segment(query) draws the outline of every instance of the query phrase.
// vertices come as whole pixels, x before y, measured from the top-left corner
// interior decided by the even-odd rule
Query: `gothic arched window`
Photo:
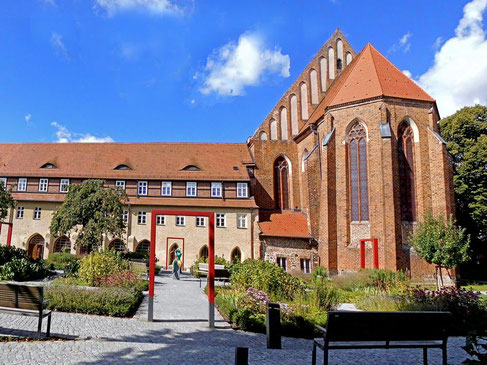
[[[400,188],[401,208],[401,215],[402,221],[412,222],[416,221],[416,202],[414,168],[414,143],[414,136],[412,127],[408,123],[404,122],[400,125],[398,132],[398,147],[399,169]]]
[[[289,167],[288,163],[285,158],[281,156],[275,161],[274,166],[275,197],[276,209],[289,209]]]
[[[349,160],[350,166],[349,173],[351,193],[351,215],[352,221],[369,221],[368,179],[367,150],[366,130],[363,124],[356,122],[352,127],[348,133],[349,153]]]

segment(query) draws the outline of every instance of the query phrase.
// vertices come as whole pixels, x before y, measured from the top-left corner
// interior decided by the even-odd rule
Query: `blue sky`
[[[437,99],[443,116],[450,114],[465,104],[485,103],[487,98],[487,45],[482,17],[487,6],[487,0],[459,1],[362,1],[340,0],[273,1],[251,0],[242,1],[208,0],[7,0],[0,3],[0,142],[106,141],[129,142],[162,141],[243,142],[250,136],[338,25],[357,52],[369,41],[398,67],[408,73]]]

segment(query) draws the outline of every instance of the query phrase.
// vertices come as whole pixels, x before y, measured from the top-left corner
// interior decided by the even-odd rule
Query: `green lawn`
[[[477,291],[487,292],[487,284],[468,284],[470,285],[466,285],[462,286],[463,289]]]

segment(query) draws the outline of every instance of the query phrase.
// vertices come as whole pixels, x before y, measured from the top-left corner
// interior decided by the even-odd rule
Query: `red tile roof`
[[[327,108],[334,106],[382,96],[425,101],[434,102],[435,100],[423,90],[413,81],[398,69],[375,48],[369,42],[354,60],[344,70],[332,84],[325,97],[310,117],[307,123],[303,126],[302,131],[311,123],[315,122],[323,115]]]
[[[246,144],[204,143],[59,143],[33,143],[11,144],[0,144],[0,176],[51,177],[93,178],[116,179],[163,179],[186,180],[250,180],[244,164],[253,162]],[[194,165],[199,167],[202,171],[180,171],[188,165]],[[45,163],[53,163],[58,169],[40,169]],[[120,164],[128,165],[131,170],[113,170]]]
[[[135,205],[160,206],[165,206],[169,207],[174,206],[219,208],[217,207],[232,208],[258,208],[253,198],[247,199],[227,199],[193,198],[182,198],[160,197],[129,197],[127,204]],[[13,193],[12,195],[15,201],[51,202],[58,203],[64,201],[66,194],[27,193]]]
[[[266,217],[266,213],[261,211],[260,214],[260,220],[259,225],[262,231],[261,235],[265,236],[286,237],[311,238],[308,228],[308,224],[306,216],[300,212],[287,211],[271,213]]]

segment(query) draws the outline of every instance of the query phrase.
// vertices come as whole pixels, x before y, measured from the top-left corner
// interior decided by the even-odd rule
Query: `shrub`
[[[124,260],[114,251],[109,250],[104,252],[92,252],[87,256],[81,260],[80,267],[78,273],[79,278],[83,280],[87,285],[94,286],[98,286],[101,278],[113,273],[129,269],[130,267],[130,262]]]
[[[406,283],[406,278],[404,272],[400,271],[396,271],[381,269],[366,269],[365,271],[368,273],[370,280],[371,285],[381,291],[391,291],[391,290],[403,288]]]
[[[297,294],[303,292],[305,285],[301,280],[287,273],[281,267],[263,260],[246,259],[243,263],[233,265],[231,272],[231,284],[242,290],[246,290],[252,288],[264,291],[270,295],[274,299],[286,299],[291,300]]]
[[[0,246],[0,266],[11,261],[14,258],[27,258],[27,254],[25,250],[24,249],[16,248],[12,246],[6,247],[8,246]]]
[[[73,263],[74,262],[79,260],[75,255],[68,253],[57,252],[49,255],[48,259],[45,261],[53,265],[54,269],[59,270],[64,270],[66,266]]]
[[[46,291],[46,299],[49,299],[48,308],[54,310],[69,312],[116,316],[117,317],[127,317],[134,313],[138,307],[143,297],[142,293],[138,290],[132,289],[113,287],[106,287],[94,289],[81,288],[73,286],[55,285],[49,285]]]
[[[78,259],[66,265],[64,269],[64,276],[67,277],[78,277],[78,274],[80,266],[80,260]]]
[[[147,290],[148,283],[140,279],[138,275],[134,271],[127,270],[109,274],[99,279],[99,285],[102,287],[112,287],[133,288],[137,290],[142,291]]]
[[[7,280],[24,281],[41,279],[46,277],[51,274],[51,271],[46,268],[41,260],[35,260],[25,257],[13,257],[10,261],[0,266],[0,280]]]
[[[150,256],[150,253],[148,252],[142,251],[144,252],[132,252],[128,251],[126,252],[122,252],[120,257],[126,260],[149,260]],[[157,262],[157,257],[156,260]]]
[[[314,269],[313,270],[311,275],[314,281],[315,281],[318,279],[320,279],[327,278],[329,274],[328,269],[325,268],[321,266],[319,266]]]
[[[371,282],[370,278],[368,274],[365,270],[361,270],[361,271],[349,273],[346,273],[339,275],[333,277],[332,281],[337,288],[342,289],[348,291],[355,291],[371,286]]]
[[[312,291],[307,291],[305,295],[313,297],[312,299],[318,307],[325,311],[327,311],[333,308],[339,304],[340,295],[338,289],[334,286],[320,280],[318,280],[314,283]]]

